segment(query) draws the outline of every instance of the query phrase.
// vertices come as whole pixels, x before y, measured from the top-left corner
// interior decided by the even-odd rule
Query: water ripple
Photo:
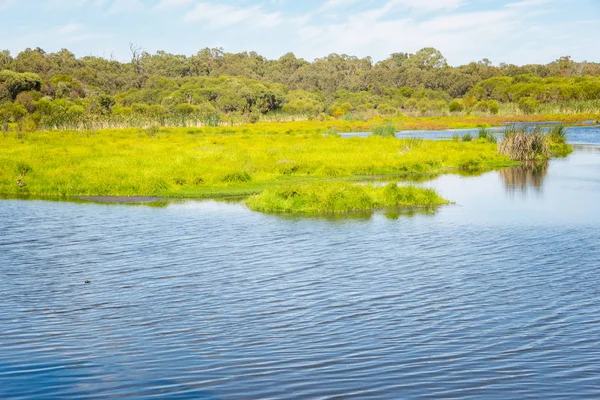
[[[252,213],[237,204],[185,203],[158,209],[85,204],[14,201],[0,201],[0,326],[0,399],[200,398],[204,399],[493,398],[599,398],[600,390],[600,276],[597,271],[600,236],[600,181],[589,178],[600,164],[600,153],[578,150],[557,169],[550,166],[543,196],[515,198],[505,194],[496,172],[476,178],[443,177],[431,184],[462,206],[442,208],[438,213],[390,220],[379,214],[370,219],[346,221],[288,219]],[[577,197],[565,197],[574,186],[582,188]]]

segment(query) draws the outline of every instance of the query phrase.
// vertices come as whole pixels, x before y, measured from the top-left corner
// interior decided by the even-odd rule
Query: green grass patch
[[[325,181],[310,184],[292,185],[286,185],[267,189],[261,193],[246,200],[247,207],[255,211],[274,213],[297,214],[335,214],[365,211],[401,206],[412,207],[432,207],[450,203],[438,195],[434,190],[412,186],[399,186],[395,183],[391,183],[383,187],[377,187],[370,185],[361,185],[344,182]]]
[[[372,131],[373,135],[385,137],[391,137],[395,136],[396,130],[397,132],[396,128],[393,124],[389,123],[383,126],[378,126],[374,127]]]
[[[0,136],[0,195],[65,197],[84,196],[154,196],[174,198],[204,198],[254,194],[266,189],[284,184],[311,183],[321,180],[366,180],[384,177],[389,180],[412,179],[424,176],[431,177],[444,173],[471,170],[484,170],[515,165],[507,156],[498,154],[497,145],[477,140],[471,142],[438,141],[375,136],[344,139],[336,135],[324,136],[322,131],[303,130],[286,132],[232,128],[208,128],[191,131],[186,128],[161,128],[159,135],[139,134],[139,129],[31,132],[26,138],[17,139],[14,135]]]

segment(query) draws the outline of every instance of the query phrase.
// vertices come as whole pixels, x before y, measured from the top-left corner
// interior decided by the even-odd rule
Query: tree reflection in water
[[[544,180],[548,173],[548,161],[542,162],[529,162],[517,167],[501,170],[500,175],[504,183],[506,191],[510,194],[521,193],[526,194],[530,188],[535,192],[540,193],[542,192]]]

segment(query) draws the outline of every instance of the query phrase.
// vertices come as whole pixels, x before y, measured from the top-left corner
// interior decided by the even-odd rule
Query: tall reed
[[[503,139],[499,144],[499,152],[510,157],[514,161],[531,161],[541,159],[546,159],[550,157],[549,147],[547,138],[540,127],[533,128],[512,126],[506,129]]]

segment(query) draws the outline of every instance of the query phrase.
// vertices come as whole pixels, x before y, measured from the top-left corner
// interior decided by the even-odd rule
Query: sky
[[[226,52],[254,51],[269,58],[277,58],[290,51],[309,61],[333,53],[354,55],[360,57],[371,56],[375,62],[384,59],[394,52],[414,52],[425,47],[434,47],[443,53],[451,65],[459,65],[488,58],[496,65],[503,62],[516,64],[547,63],[568,54],[578,61],[600,61],[600,0],[0,0],[0,49],[8,49],[14,55],[26,48],[40,47],[49,52],[67,48],[78,56],[95,55],[124,61],[128,59],[130,42],[151,53],[162,50],[172,53],[191,55],[203,48],[222,47]]]

